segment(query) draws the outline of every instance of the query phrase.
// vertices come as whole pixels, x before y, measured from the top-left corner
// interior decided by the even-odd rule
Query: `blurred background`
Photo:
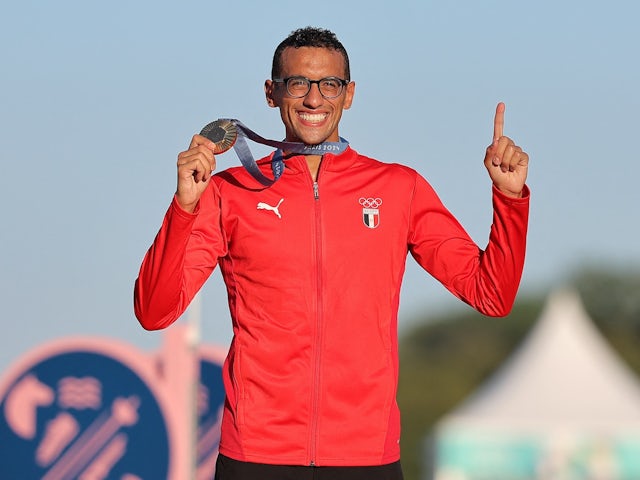
[[[447,348],[440,363],[424,362],[441,343],[424,340],[425,329],[449,327],[473,314],[409,260],[403,289],[400,329],[404,347],[400,402],[405,412],[403,459],[408,479],[419,478],[424,458],[421,442],[436,421],[492,373],[525,335],[550,291],[568,284],[577,286],[592,317],[632,365],[640,321],[637,302],[640,255],[637,178],[640,170],[634,139],[638,132],[640,66],[637,60],[639,4],[630,0],[522,3],[504,0],[435,2],[401,0],[394,2],[273,2],[153,1],[95,3],[63,0],[51,3],[28,0],[0,4],[0,156],[2,168],[0,247],[0,297],[3,304],[0,373],[26,352],[43,342],[72,335],[98,335],[123,340],[143,349],[157,348],[163,334],[142,331],[132,313],[132,288],[142,257],[153,239],[175,188],[175,161],[194,133],[216,117],[234,117],[269,139],[285,135],[277,111],[267,107],[262,90],[276,45],[295,28],[310,25],[333,29],[348,50],[356,93],[353,108],[344,114],[340,133],[361,153],[384,161],[408,164],[424,175],[480,246],[486,242],[491,221],[490,182],[482,164],[485,147],[491,140],[495,104],[506,102],[505,132],[530,154],[531,217],[527,259],[517,308],[507,320],[470,320],[485,355],[465,346]],[[202,341],[226,347],[232,334],[223,287],[217,271],[201,291]],[[233,152],[219,157],[219,167],[239,164]],[[430,367],[431,376],[412,365]],[[455,338],[463,338],[470,330],[464,327]],[[265,151],[251,144],[256,157]]]

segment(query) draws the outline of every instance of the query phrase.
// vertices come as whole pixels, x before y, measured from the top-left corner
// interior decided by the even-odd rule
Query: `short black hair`
[[[314,47],[331,49],[341,53],[344,59],[345,67],[345,79],[350,82],[350,71],[348,54],[346,50],[335,34],[329,30],[325,29],[307,26],[309,27],[300,28],[294,31],[278,45],[274,53],[271,75],[273,79],[279,77],[282,69],[282,53],[287,48]]]

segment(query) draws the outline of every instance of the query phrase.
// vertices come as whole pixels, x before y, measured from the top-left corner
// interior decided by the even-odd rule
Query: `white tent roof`
[[[599,333],[586,313],[577,294],[571,291],[558,291],[550,297],[540,318],[521,346],[505,365],[464,404],[441,422],[439,429],[455,427],[515,431],[523,433],[555,433],[565,431],[576,433],[619,434],[626,431],[637,434],[640,430],[640,384],[629,368],[621,361]]]

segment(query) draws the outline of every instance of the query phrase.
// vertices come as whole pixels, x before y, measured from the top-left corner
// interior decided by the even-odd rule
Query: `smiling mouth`
[[[328,114],[324,113],[318,113],[314,114],[308,113],[298,113],[298,115],[304,122],[311,123],[320,123],[327,118]]]

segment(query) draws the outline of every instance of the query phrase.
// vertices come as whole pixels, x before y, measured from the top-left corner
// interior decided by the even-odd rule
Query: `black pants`
[[[399,461],[388,465],[359,467],[323,467],[301,466],[286,466],[262,464],[237,461],[220,454],[217,461],[214,480],[403,480],[402,468]]]

